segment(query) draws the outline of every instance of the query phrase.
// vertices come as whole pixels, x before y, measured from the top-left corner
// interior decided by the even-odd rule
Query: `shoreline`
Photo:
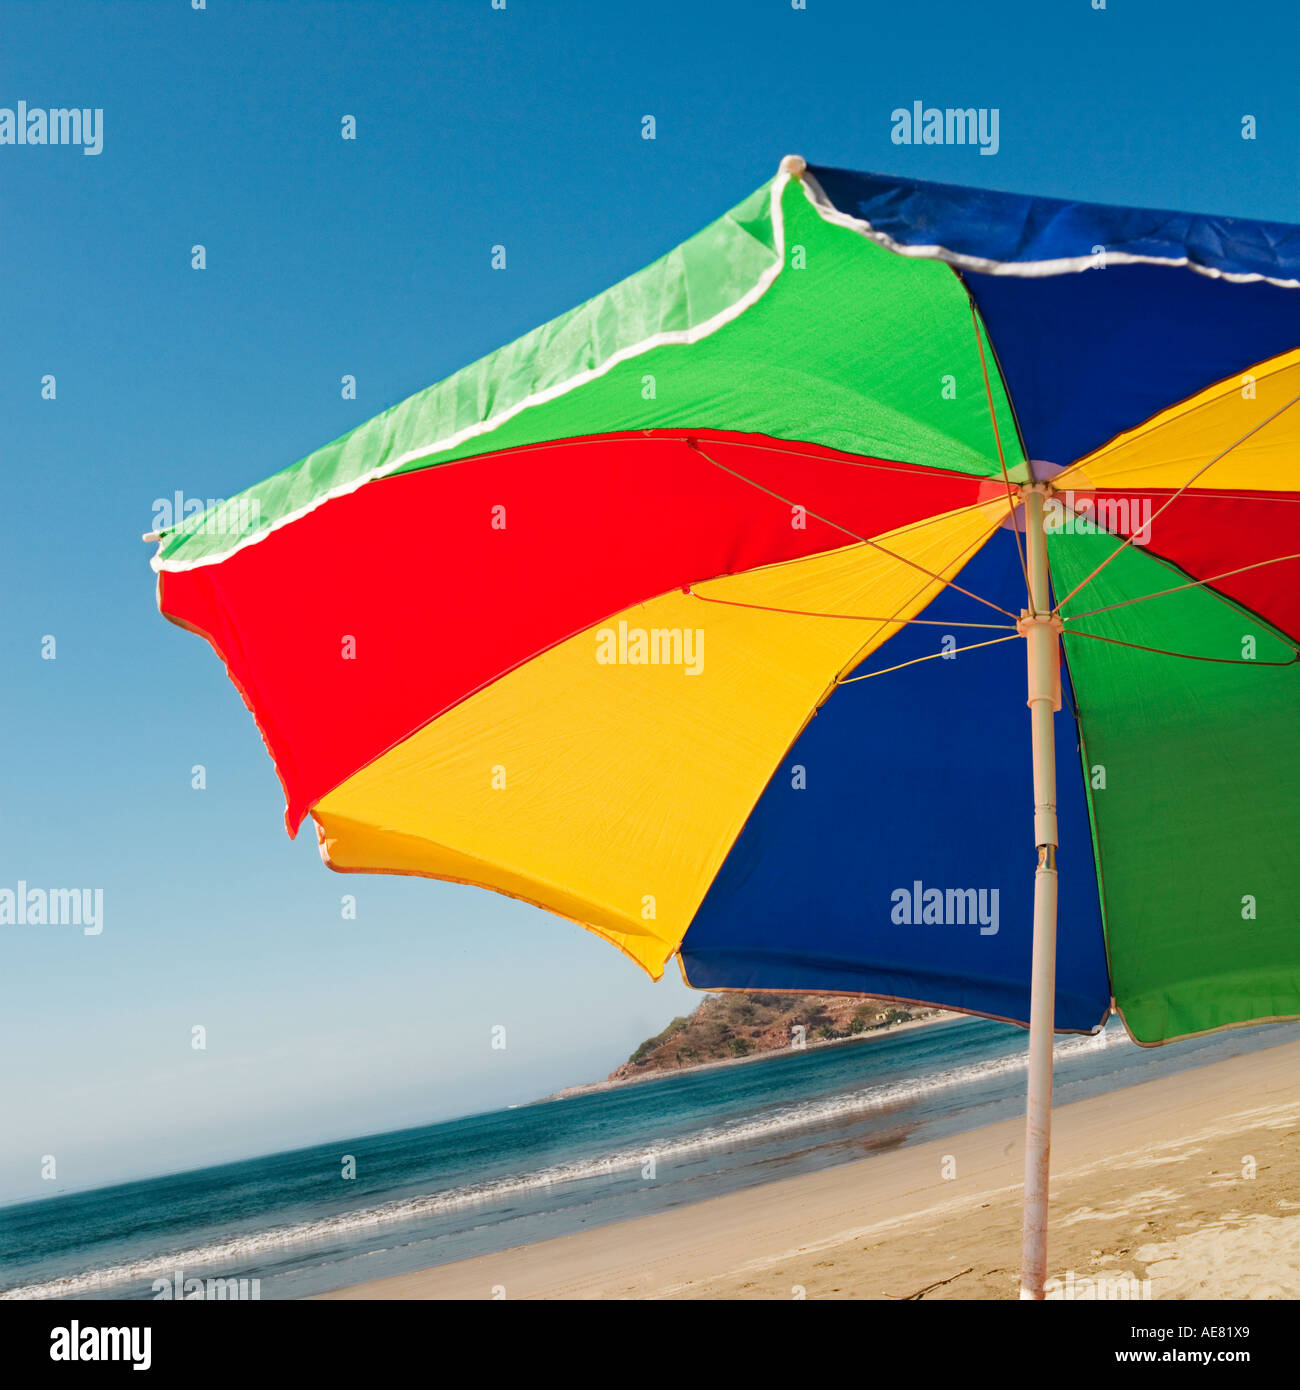
[[[860,1034],[842,1038],[823,1039],[806,1042],[803,1048],[785,1047],[758,1052],[743,1057],[721,1058],[677,1068],[660,1068],[641,1075],[579,1084],[540,1098],[527,1104],[542,1104],[594,1093],[717,1069],[758,1063],[789,1055],[795,1051],[807,1051],[875,1041],[910,1030],[960,1018],[972,1016],[949,1010],[934,1010],[924,1016],[867,1030]]]
[[[1024,1121],[1018,1118],[670,1210],[474,1258],[345,1287],[322,1297],[334,1299],[490,1299],[502,1287],[509,1298],[601,1299],[742,1298],[1014,1298],[1017,1292]],[[1115,1281],[1125,1298],[1300,1298],[1300,1042],[1292,1041],[1061,1106],[1054,1113],[1049,1272],[1072,1297],[1094,1297],[1097,1280]]]

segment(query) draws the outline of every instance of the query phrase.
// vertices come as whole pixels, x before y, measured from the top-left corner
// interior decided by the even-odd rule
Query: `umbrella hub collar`
[[[1041,613],[1036,613],[1027,608],[1022,609],[1016,623],[1016,628],[1021,637],[1028,637],[1030,631],[1037,626],[1045,626],[1059,637],[1063,630],[1063,622],[1060,614],[1055,612]]]
[[[1026,504],[1030,496],[1035,495],[1039,496],[1043,499],[1044,505],[1050,504],[1058,495],[1058,491],[1053,482],[1045,479],[1014,484],[1014,492],[1020,504]]]

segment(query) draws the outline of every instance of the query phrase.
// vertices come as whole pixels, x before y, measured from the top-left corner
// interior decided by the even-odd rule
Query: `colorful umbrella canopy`
[[[1030,603],[1026,515],[1041,516],[1063,650],[1055,757],[1060,883],[1054,1019],[1058,1030],[1095,1031],[1114,1006],[1142,1044],[1300,1012],[1300,227],[1073,203],[824,169],[790,156],[770,183],[649,268],[161,537],[155,562],[162,613],[210,640],[254,715],[283,782],[290,834],[310,815],[327,865],[344,872],[401,872],[481,885],[544,907],[603,936],[657,978],[674,955],[691,986],[863,992],[1029,1021],[1033,878],[1026,865],[1035,790],[1027,748],[1025,656],[1016,622]]]

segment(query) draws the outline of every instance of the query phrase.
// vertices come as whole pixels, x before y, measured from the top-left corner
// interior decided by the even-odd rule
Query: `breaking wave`
[[[780,1133],[866,1114],[954,1088],[968,1086],[1026,1069],[1028,1056],[1020,1050],[1013,1056],[954,1067],[930,1077],[869,1086],[853,1092],[775,1107],[747,1120],[711,1127],[657,1144],[566,1162],[518,1176],[461,1186],[441,1192],[390,1201],[309,1221],[286,1225],[118,1265],[0,1291],[0,1300],[68,1297],[216,1263],[231,1264],[264,1251],[301,1244],[490,1203],[549,1187],[639,1171],[650,1158],[660,1162],[765,1139]],[[1055,1056],[1060,1060],[1127,1042],[1123,1033],[1103,1032],[1056,1043]]]

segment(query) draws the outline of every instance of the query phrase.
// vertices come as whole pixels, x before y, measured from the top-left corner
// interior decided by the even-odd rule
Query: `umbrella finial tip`
[[[806,161],[802,156],[795,154],[790,154],[783,157],[780,163],[781,171],[796,179],[801,178],[807,167]]]

